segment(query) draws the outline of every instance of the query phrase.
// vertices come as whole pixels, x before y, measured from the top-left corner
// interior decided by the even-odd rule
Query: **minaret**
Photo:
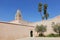
[[[19,20],[17,21],[22,20],[21,13],[20,9],[19,11],[18,9],[15,16],[15,20]]]

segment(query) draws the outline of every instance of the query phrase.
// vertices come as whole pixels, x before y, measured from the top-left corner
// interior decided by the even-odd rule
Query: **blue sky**
[[[50,16],[48,17],[51,18],[52,18],[56,16],[60,15],[60,0],[0,0],[0,21],[10,21],[14,20],[17,9],[20,9],[22,12],[22,16],[23,20],[29,21],[32,22],[41,21],[41,17],[39,12],[38,11],[38,3],[41,2],[44,4],[47,3],[48,5],[48,12]]]

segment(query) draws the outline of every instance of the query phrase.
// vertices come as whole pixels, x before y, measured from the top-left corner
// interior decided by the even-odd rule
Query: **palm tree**
[[[45,15],[46,21],[48,19],[49,15],[47,12]]]
[[[52,26],[54,31],[59,34],[60,37],[60,23],[56,24],[55,24]]]
[[[39,3],[38,8],[39,13],[40,11],[41,18],[42,16],[42,3]],[[42,17],[42,19],[43,19],[43,18]]]
[[[44,14],[46,14],[47,10],[47,6],[48,8],[47,4],[44,4]]]
[[[38,7],[38,11],[41,12],[42,10],[42,3],[39,3]]]
[[[44,15],[46,19],[47,20],[49,16],[48,12],[47,14],[47,9],[48,5],[46,4],[44,4]]]
[[[43,35],[43,34],[46,30],[46,26],[42,25],[39,26],[38,24],[35,29],[37,33],[39,33],[40,36],[44,36]],[[41,34],[42,35],[40,35],[40,34]]]

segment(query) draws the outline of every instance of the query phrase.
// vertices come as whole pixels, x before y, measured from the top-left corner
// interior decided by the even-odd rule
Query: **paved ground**
[[[34,38],[29,37],[28,38],[16,39],[17,40],[60,40],[60,37],[56,38],[58,37],[35,37],[37,38],[33,37]]]

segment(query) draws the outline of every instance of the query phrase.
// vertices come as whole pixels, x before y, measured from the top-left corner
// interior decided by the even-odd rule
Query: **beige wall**
[[[18,25],[11,24],[5,23],[0,23],[0,40],[2,39],[6,40],[5,39],[18,38],[29,37],[30,35],[30,31],[33,30],[33,27],[26,26]]]

